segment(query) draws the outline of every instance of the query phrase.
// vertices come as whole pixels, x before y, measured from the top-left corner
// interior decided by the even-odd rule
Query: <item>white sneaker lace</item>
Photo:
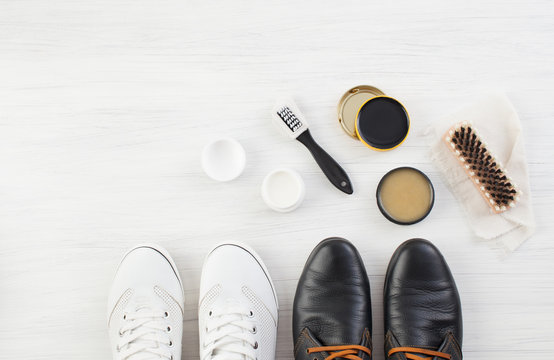
[[[202,360],[245,360],[247,359],[256,360],[256,351],[258,344],[254,336],[257,330],[252,318],[253,312],[241,306],[235,305],[230,305],[223,308],[210,311],[206,325],[206,336],[203,346],[204,350]]]
[[[117,349],[120,353],[120,359],[125,360],[140,359],[142,360],[151,358],[156,359],[164,359],[173,360],[170,349],[173,345],[169,335],[171,328],[167,323],[168,311],[152,309],[148,307],[140,307],[134,312],[127,312],[124,316],[124,324],[119,331],[120,339]]]

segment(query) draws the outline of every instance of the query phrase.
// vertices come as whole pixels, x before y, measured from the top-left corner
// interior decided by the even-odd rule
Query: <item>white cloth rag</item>
[[[466,212],[470,226],[474,233],[479,239],[490,242],[502,248],[508,253],[513,251],[533,234],[535,229],[535,223],[531,200],[527,165],[524,150],[520,120],[514,108],[506,96],[497,94],[484,97],[476,103],[449,116],[432,126],[429,133],[433,138],[431,153],[432,160],[441,173],[446,183]],[[479,136],[487,143],[489,151],[499,160],[508,174],[522,193],[516,207],[499,214],[495,214],[483,198],[443,139],[449,128],[464,121],[473,124]]]

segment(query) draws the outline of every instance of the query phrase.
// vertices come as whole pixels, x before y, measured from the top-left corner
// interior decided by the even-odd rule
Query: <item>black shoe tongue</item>
[[[330,344],[324,344],[311,332],[309,328],[305,328],[306,333],[312,341],[314,345],[309,347],[335,346],[348,345],[353,345],[352,343]],[[361,343],[359,345],[367,347],[370,349],[372,348],[371,337],[367,329],[363,334]],[[330,354],[324,351],[319,353],[323,358],[327,358]],[[366,353],[360,354],[358,354],[362,356]],[[336,358],[339,359],[344,359],[342,358]]]
[[[313,343],[313,346],[309,346],[312,347],[317,347],[328,346],[330,345],[324,344],[322,344],[320,340],[311,332],[309,328],[305,328],[306,333]],[[320,354],[324,355],[325,358],[329,356],[330,355],[326,352],[321,352]]]
[[[446,336],[443,342],[437,351],[445,353],[451,355],[451,360],[461,360],[462,356],[461,349],[456,339],[450,331]],[[437,357],[436,357],[433,359],[438,359],[443,360]]]
[[[449,332],[441,344],[438,348],[431,348],[427,346],[413,346],[419,348],[445,353],[451,355],[451,360],[460,360],[462,359],[460,350],[456,340]],[[398,356],[398,359],[407,359],[403,353],[395,353],[391,359],[395,359],[395,356]],[[432,360],[446,360],[440,357],[433,357]],[[402,347],[397,342],[394,347]]]
[[[435,350],[439,352],[444,352],[444,350],[448,347],[449,341],[448,335],[439,347],[439,348]]]

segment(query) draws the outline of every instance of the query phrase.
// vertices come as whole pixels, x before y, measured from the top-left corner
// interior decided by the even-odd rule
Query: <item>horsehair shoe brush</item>
[[[498,160],[492,154],[483,140],[478,134],[473,126],[469,122],[464,122],[453,127],[444,135],[444,140],[453,153],[458,159],[472,182],[475,185],[494,213],[501,213],[515,206],[521,196],[521,192],[509,177]]]
[[[288,134],[288,136],[301,142],[310,152],[323,172],[331,183],[338,189],[347,194],[352,194],[353,190],[352,185],[348,176],[341,166],[326,152],[316,143],[308,129],[308,125],[298,108],[292,100],[288,99],[273,108],[272,115],[274,122]]]

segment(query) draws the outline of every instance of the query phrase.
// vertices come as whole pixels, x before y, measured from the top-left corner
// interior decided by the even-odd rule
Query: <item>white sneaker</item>
[[[267,270],[258,255],[244,244],[228,243],[219,245],[209,253],[204,263],[201,280],[199,299],[199,322],[200,360],[273,360],[275,356],[278,316],[278,304],[275,290]]]
[[[140,360],[153,359],[180,360],[183,322],[184,292],[177,268],[167,252],[163,248],[153,245],[141,245],[129,251],[124,257],[119,266],[115,276],[108,300],[108,326],[111,345],[114,360]]]

